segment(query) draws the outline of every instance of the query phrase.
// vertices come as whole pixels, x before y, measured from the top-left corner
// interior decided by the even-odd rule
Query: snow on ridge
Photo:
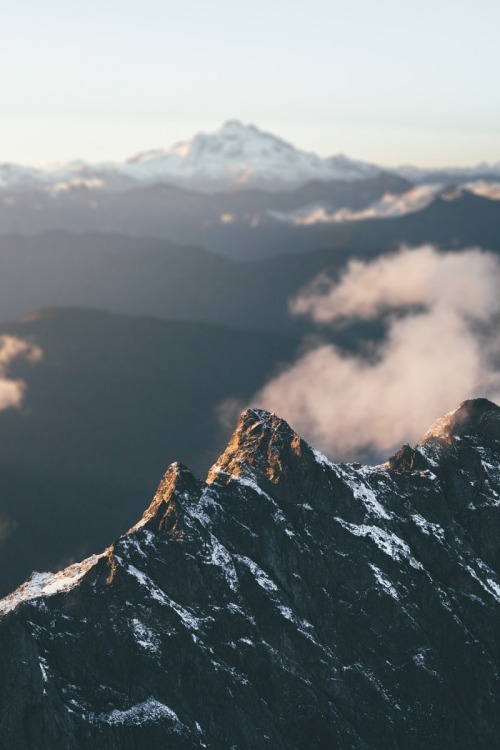
[[[387,510],[378,499],[374,491],[359,476],[364,477],[369,471],[369,467],[361,467],[354,472],[354,476],[350,476],[348,471],[339,466],[336,469],[344,483],[351,489],[354,498],[362,503],[368,512],[378,518],[389,520],[393,518],[393,514]]]
[[[259,129],[253,125],[245,125],[235,120],[230,120],[214,133],[199,133],[187,141],[180,142],[167,149],[160,148],[142,152],[122,162],[108,162],[96,164],[77,162],[40,168],[0,163],[0,188],[18,190],[28,189],[47,190],[54,195],[76,188],[86,187],[93,190],[101,190],[116,187],[120,180],[126,185],[149,185],[164,182],[209,193],[244,188],[291,190],[312,180],[329,181],[356,181],[376,176],[383,171],[380,167],[367,163],[350,159],[342,155],[324,158],[312,152],[301,150],[277,136]]]
[[[172,709],[155,699],[151,697],[141,703],[135,705],[128,709],[124,710],[115,709],[108,713],[102,713],[95,717],[97,721],[111,725],[115,725],[136,726],[147,723],[155,723],[159,720],[166,719],[174,723],[177,729],[183,728],[184,726],[177,715]]]
[[[491,578],[487,578],[485,583],[476,572],[470,565],[465,565],[466,569],[471,576],[471,577],[475,579],[483,589],[499,603],[500,603],[500,585]]]
[[[274,581],[264,572],[256,562],[245,556],[237,555],[235,557],[249,569],[259,586],[269,592],[274,592],[278,590],[278,588]]]
[[[412,556],[410,548],[406,542],[392,532],[389,532],[377,526],[363,524],[359,525],[350,523],[336,516],[335,520],[345,529],[355,536],[371,538],[378,548],[387,555],[396,561],[407,560],[411,566],[416,569],[423,569],[423,565]]]
[[[187,629],[196,630],[200,628],[201,619],[197,617],[184,607],[170,597],[161,589],[156,585],[150,577],[131,564],[127,564],[125,569],[127,573],[136,579],[140,586],[144,587],[148,592],[151,598],[163,605],[167,606],[173,610],[180,618]]]
[[[168,148],[157,148],[143,151],[122,162],[105,162],[90,164],[78,160],[40,168],[6,163],[0,164],[0,190],[46,190],[55,197],[69,190],[85,188],[92,190],[125,189],[135,186],[170,183],[208,193],[245,188],[272,190],[292,190],[311,181],[338,181],[353,182],[372,178],[386,172],[401,176],[417,184],[403,195],[386,194],[380,201],[356,213],[345,208],[330,214],[325,207],[305,207],[301,212],[276,217],[294,223],[341,222],[402,215],[422,208],[441,192],[444,198],[454,200],[466,191],[493,200],[500,200],[500,163],[469,168],[448,168],[441,171],[411,167],[398,169],[386,168],[339,154],[324,158],[313,152],[300,149],[276,135],[235,120],[229,120],[213,133],[201,132]],[[448,193],[442,184],[435,184],[435,179],[449,179],[449,185],[463,180]]]
[[[209,187],[211,182],[215,185],[256,187],[278,185],[285,187],[294,187],[311,180],[341,180],[354,181],[379,174],[383,170],[372,165],[339,156],[324,159],[316,154],[298,149],[281,138],[250,125],[233,120],[226,122],[216,133],[200,133],[187,141],[178,143],[167,150],[158,150],[133,157],[119,168],[122,173],[139,180],[146,180],[166,176],[176,181],[195,180],[202,186]]]
[[[137,644],[146,651],[153,653],[158,653],[160,646],[160,641],[158,635],[137,618],[132,618],[130,621],[130,626]]]
[[[373,564],[369,564],[369,566],[372,570],[374,574],[375,578],[377,582],[385,592],[395,600],[399,602],[400,598],[396,589],[386,576],[382,572],[378,567]]]
[[[220,568],[224,577],[232,591],[237,592],[239,583],[232,556],[227,549],[213,533],[209,532],[210,540],[208,547],[209,554],[206,559],[207,563]]]
[[[106,555],[106,551],[98,555],[93,555],[78,563],[73,564],[55,574],[48,572],[34,572],[29,579],[13,592],[0,601],[0,615],[10,612],[23,602],[68,591],[72,589],[89,570],[96,565],[99,560]]]
[[[337,466],[331,462],[323,453],[316,449],[311,447],[312,452],[316,462],[317,463],[327,468],[332,469],[336,472]]]
[[[428,536],[433,536],[441,542],[444,540],[444,530],[439,524],[430,522],[418,513],[414,513],[411,517],[417,526],[419,526],[423,533]]]

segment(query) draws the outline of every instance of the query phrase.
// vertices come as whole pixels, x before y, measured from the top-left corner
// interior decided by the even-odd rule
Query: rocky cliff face
[[[37,574],[0,603],[0,738],[10,750],[120,750],[168,748],[399,748],[492,748],[500,745],[499,682],[498,668],[500,597],[500,408],[485,400],[468,401],[434,425],[417,447],[406,446],[384,466],[334,465],[308,445],[275,415],[253,410],[245,412],[226,451],[211,470],[206,482],[199,482],[180,464],[171,465],[143,519],[104,552],[55,575]]]

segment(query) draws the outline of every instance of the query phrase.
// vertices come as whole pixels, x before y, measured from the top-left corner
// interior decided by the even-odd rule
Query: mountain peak
[[[278,482],[283,472],[283,466],[295,458],[301,457],[306,450],[311,450],[303,440],[290,427],[286,421],[265,410],[250,408],[243,412],[225,451],[211,469],[206,480],[210,483],[222,474],[232,477],[245,477],[257,475],[261,478],[266,478],[274,483]]]
[[[498,746],[500,726],[496,661],[500,583],[498,544],[500,479],[498,442],[485,447],[481,440],[447,451],[438,472],[414,466],[396,473],[386,466],[333,465],[306,445],[284,420],[267,411],[249,409],[242,414],[230,444],[213,469],[212,482],[199,483],[181,463],[171,464],[142,522],[104,552],[55,575],[38,574],[0,605],[0,735],[9,748],[46,747],[119,750],[135,747],[195,750],[221,747],[330,748],[489,748]],[[434,429],[434,436],[497,432],[500,409],[483,398],[463,403]]]
[[[175,462],[170,465],[161,481],[153,499],[138,523],[131,528],[128,533],[144,528],[155,530],[165,530],[175,539],[182,540],[183,536],[182,526],[183,506],[186,497],[196,496],[199,483],[189,469],[180,462]]]
[[[245,187],[270,190],[291,190],[312,180],[327,181],[355,181],[377,176],[382,170],[378,167],[349,159],[343,156],[324,159],[314,153],[301,150],[280,137],[260,129],[253,124],[245,124],[236,119],[228,119],[216,132],[200,132],[189,139],[178,143],[166,150],[149,151],[132,157],[119,170],[128,177],[143,182],[167,181],[189,186],[208,192]]]
[[[422,439],[415,447],[406,444],[393,456],[389,458],[387,465],[392,469],[398,471],[423,471],[439,467],[445,455],[449,454],[448,448],[452,446],[458,447],[464,437],[464,445],[479,445],[481,450],[489,449],[497,452],[500,442],[500,407],[485,398],[477,398],[463,401],[455,410],[449,412],[435,421],[427,431]]]
[[[253,124],[245,124],[241,121],[237,119],[227,119],[222,125],[217,132],[220,133],[239,133],[243,134],[254,133],[262,133],[262,131]]]
[[[431,438],[442,438],[449,442],[455,437],[461,437],[467,435],[479,437],[487,441],[500,441],[500,407],[485,398],[477,398],[464,401],[455,409],[434,422],[424,436],[422,443]]]

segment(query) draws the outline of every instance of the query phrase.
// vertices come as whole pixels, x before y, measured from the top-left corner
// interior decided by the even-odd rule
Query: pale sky
[[[255,0],[242,2],[223,0],[89,0],[74,3],[67,0],[5,0],[1,3],[0,60],[0,161],[37,164],[80,158],[92,161],[123,159],[139,151],[169,146],[200,131],[217,129],[226,119],[239,119],[275,133],[301,147],[325,155],[340,153],[390,166],[405,163],[429,166],[464,165],[500,160],[500,96],[498,92],[500,0],[343,0]]]

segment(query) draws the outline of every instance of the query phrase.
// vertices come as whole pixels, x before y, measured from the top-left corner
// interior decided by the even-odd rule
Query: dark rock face
[[[384,750],[427,748],[491,748],[500,746],[498,651],[500,644],[500,408],[484,400],[463,403],[457,411],[437,422],[416,448],[405,447],[384,466],[334,465],[307,445],[283,421],[263,411],[245,412],[230,443],[203,483],[196,480],[183,465],[172,464],[141,521],[104,552],[55,575],[37,574],[0,604],[0,736],[10,750],[131,750],[137,748],[374,748]]]

